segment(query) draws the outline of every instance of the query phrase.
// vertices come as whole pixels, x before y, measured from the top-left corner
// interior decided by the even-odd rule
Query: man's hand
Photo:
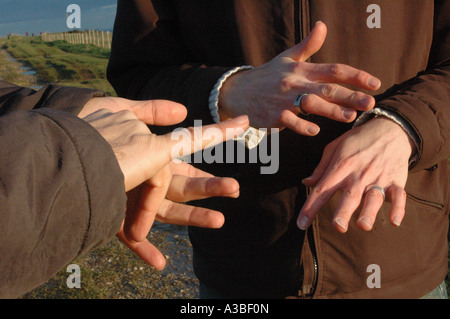
[[[101,108],[83,119],[91,124],[110,144],[115,154],[125,178],[125,190],[128,196],[128,200],[126,216],[118,237],[145,261],[159,270],[165,266],[164,257],[146,238],[155,219],[168,223],[214,228],[221,227],[224,220],[221,212],[175,203],[215,196],[237,197],[239,193],[239,184],[232,178],[218,178],[196,169],[185,163],[176,164],[172,162],[175,148],[182,153],[176,155],[185,156],[209,146],[216,145],[244,131],[248,126],[248,118],[244,116],[217,124],[186,129],[192,138],[179,140],[172,138],[171,133],[159,136],[151,133],[147,125],[171,125],[183,120],[186,113],[179,109],[184,107],[179,104],[163,100],[153,101],[130,102],[137,111],[138,116],[131,111],[120,111],[115,113]],[[207,130],[214,129],[221,133],[222,140],[213,140],[221,134],[202,134]],[[227,129],[231,129],[236,133],[232,136]]]
[[[282,128],[287,127],[300,134],[311,136],[319,133],[319,126],[297,116],[300,111],[299,107],[294,106],[294,101],[297,95],[305,93],[309,94],[301,102],[301,109],[305,112],[319,115],[343,122],[352,122],[356,116],[356,110],[367,111],[374,107],[375,101],[372,96],[346,88],[338,84],[348,85],[371,91],[377,90],[382,85],[378,79],[363,71],[341,64],[316,64],[304,62],[311,56],[319,50],[324,43],[327,31],[325,24],[319,21],[308,37],[300,43],[282,53],[269,62],[253,69],[236,73],[226,80],[221,89],[218,102],[221,119],[245,114],[249,116],[251,126],[258,128]]]
[[[322,206],[327,202],[336,191],[342,190],[343,194],[333,217],[333,223],[338,232],[346,232],[351,217],[364,198],[363,206],[357,223],[358,227],[366,231],[371,230],[379,210],[384,201],[382,192],[376,189],[369,190],[371,185],[377,185],[384,189],[387,200],[391,202],[390,221],[395,226],[399,226],[405,214],[406,194],[404,189],[407,180],[409,159],[415,146],[413,142],[400,126],[388,119],[382,118],[374,118],[363,125],[349,131],[328,145],[325,149],[321,161],[311,176],[302,181],[305,185],[313,188],[304,205],[297,220],[299,228],[306,229]]]

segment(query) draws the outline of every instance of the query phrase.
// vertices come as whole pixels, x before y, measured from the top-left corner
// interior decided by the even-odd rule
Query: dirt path
[[[13,58],[5,49],[0,49],[0,79],[20,86],[30,87],[35,89],[39,89],[43,84],[41,84],[35,72],[29,67]]]

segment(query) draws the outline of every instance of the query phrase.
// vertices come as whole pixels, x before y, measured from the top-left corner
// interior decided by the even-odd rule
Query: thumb
[[[282,53],[280,56],[288,57],[298,62],[304,62],[321,48],[325,40],[327,33],[327,29],[326,25],[322,22],[318,21],[313,29],[309,35],[302,41],[298,44]]]
[[[337,143],[330,143],[325,150],[319,163],[316,167],[313,172],[310,176],[303,179],[302,182],[305,186],[312,187],[314,187],[322,178],[328,169],[329,169],[330,163],[334,156],[337,147]]]
[[[187,111],[185,107],[181,104],[174,102],[166,100],[147,100],[145,101],[130,101],[129,108],[136,116],[140,120],[145,123],[151,125],[157,125],[161,126],[172,125],[177,124],[181,122],[185,119],[187,115]]]

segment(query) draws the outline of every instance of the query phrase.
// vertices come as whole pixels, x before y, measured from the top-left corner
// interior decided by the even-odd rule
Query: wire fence
[[[51,33],[45,33],[41,35],[41,39],[46,42],[61,40],[65,41],[71,44],[90,44],[107,49],[111,49],[112,36],[112,32],[108,31],[88,30],[82,32],[73,32]]]

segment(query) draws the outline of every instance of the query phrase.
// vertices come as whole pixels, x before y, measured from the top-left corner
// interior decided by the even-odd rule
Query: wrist
[[[408,142],[411,144],[412,142],[412,153],[409,162],[411,168],[418,159],[419,155],[419,151],[421,148],[421,141],[418,134],[415,130],[407,120],[397,113],[393,111],[379,106],[368,112],[362,113],[360,117],[355,121],[354,127],[359,126],[370,120],[375,118],[379,118],[389,120],[394,123],[403,130],[405,134],[407,134],[409,138]]]
[[[398,145],[400,145],[402,150],[408,155],[409,161],[411,165],[411,162],[417,153],[417,148],[415,143],[411,136],[405,131],[403,127],[396,122],[391,119],[387,117],[381,116],[372,118],[367,124],[375,125],[382,128],[384,132],[388,135],[388,139],[394,139],[398,140]]]
[[[237,115],[230,111],[231,109],[230,105],[234,105],[230,100],[231,95],[230,91],[234,86],[234,81],[236,77],[236,73],[253,68],[252,66],[241,66],[230,70],[222,75],[223,76],[219,78],[210,94],[209,101],[209,108],[214,121],[219,122],[235,116]]]

